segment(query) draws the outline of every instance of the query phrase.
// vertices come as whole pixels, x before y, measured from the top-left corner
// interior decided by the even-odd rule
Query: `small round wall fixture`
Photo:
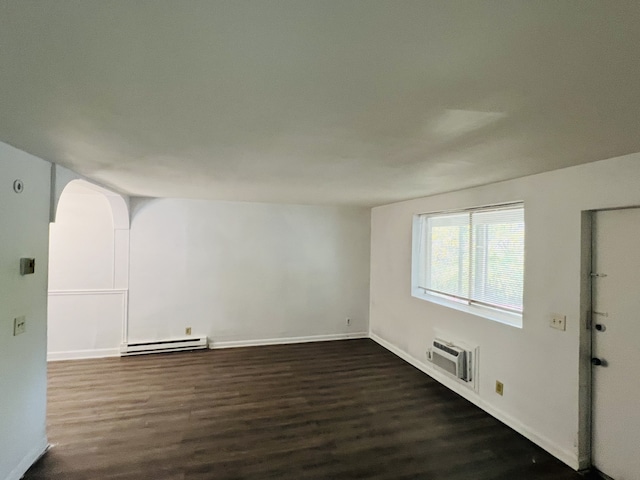
[[[13,189],[17,194],[22,193],[24,188],[23,181],[19,179],[16,179],[13,183]]]

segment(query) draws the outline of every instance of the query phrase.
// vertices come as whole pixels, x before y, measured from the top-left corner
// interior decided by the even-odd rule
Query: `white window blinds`
[[[420,221],[418,287],[427,292],[461,302],[476,304],[521,314],[523,308],[524,246],[524,210],[522,204],[508,206],[473,210],[448,214],[420,215]]]

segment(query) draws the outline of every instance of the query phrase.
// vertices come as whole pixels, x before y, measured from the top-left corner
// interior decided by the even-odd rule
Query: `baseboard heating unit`
[[[172,352],[204,349],[208,347],[207,336],[201,337],[194,337],[157,341],[123,343],[120,347],[120,352],[122,356],[137,355],[155,353]]]
[[[428,351],[428,358],[436,367],[461,380],[468,382],[472,382],[472,372],[473,352],[439,339],[435,339],[431,347]]]

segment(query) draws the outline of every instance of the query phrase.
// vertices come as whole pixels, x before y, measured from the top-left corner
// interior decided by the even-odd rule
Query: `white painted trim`
[[[48,292],[48,295],[53,296],[60,296],[83,295],[109,295],[114,294],[124,295],[129,291],[126,289],[78,289],[74,290],[52,290]]]
[[[72,351],[52,352],[47,352],[47,361],[54,361],[71,360],[95,358],[117,357],[120,356],[120,352],[119,348],[107,348],[105,349],[81,350]]]
[[[128,342],[128,328],[129,320],[128,316],[129,310],[128,304],[129,304],[128,296],[129,298],[128,289],[125,292],[123,300],[122,324],[121,338],[123,344]]]
[[[333,334],[296,337],[288,337],[265,339],[239,340],[237,341],[209,341],[209,349],[215,349],[242,347],[271,345],[290,344],[316,342],[340,340],[368,338],[369,336],[367,332],[354,332],[356,333]]]
[[[370,331],[369,337],[380,345],[450,389],[477,406],[514,430],[527,438],[575,470],[580,469],[580,463],[576,453],[564,449],[511,416],[497,409],[478,396],[476,393],[439,372],[429,365],[421,361]]]
[[[411,295],[416,298],[443,306],[464,312],[475,316],[480,317],[513,327],[523,329],[523,315],[495,309],[485,306],[460,302],[445,297],[441,297],[435,294],[427,292],[418,287],[414,286],[411,291]]]
[[[26,472],[48,449],[48,442],[45,435],[8,475],[5,480],[20,480]]]

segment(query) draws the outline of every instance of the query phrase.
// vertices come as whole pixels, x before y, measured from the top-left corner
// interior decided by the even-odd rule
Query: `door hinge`
[[[590,273],[590,276],[593,277],[599,277],[604,278],[602,277],[607,277],[607,274],[599,273]]]

